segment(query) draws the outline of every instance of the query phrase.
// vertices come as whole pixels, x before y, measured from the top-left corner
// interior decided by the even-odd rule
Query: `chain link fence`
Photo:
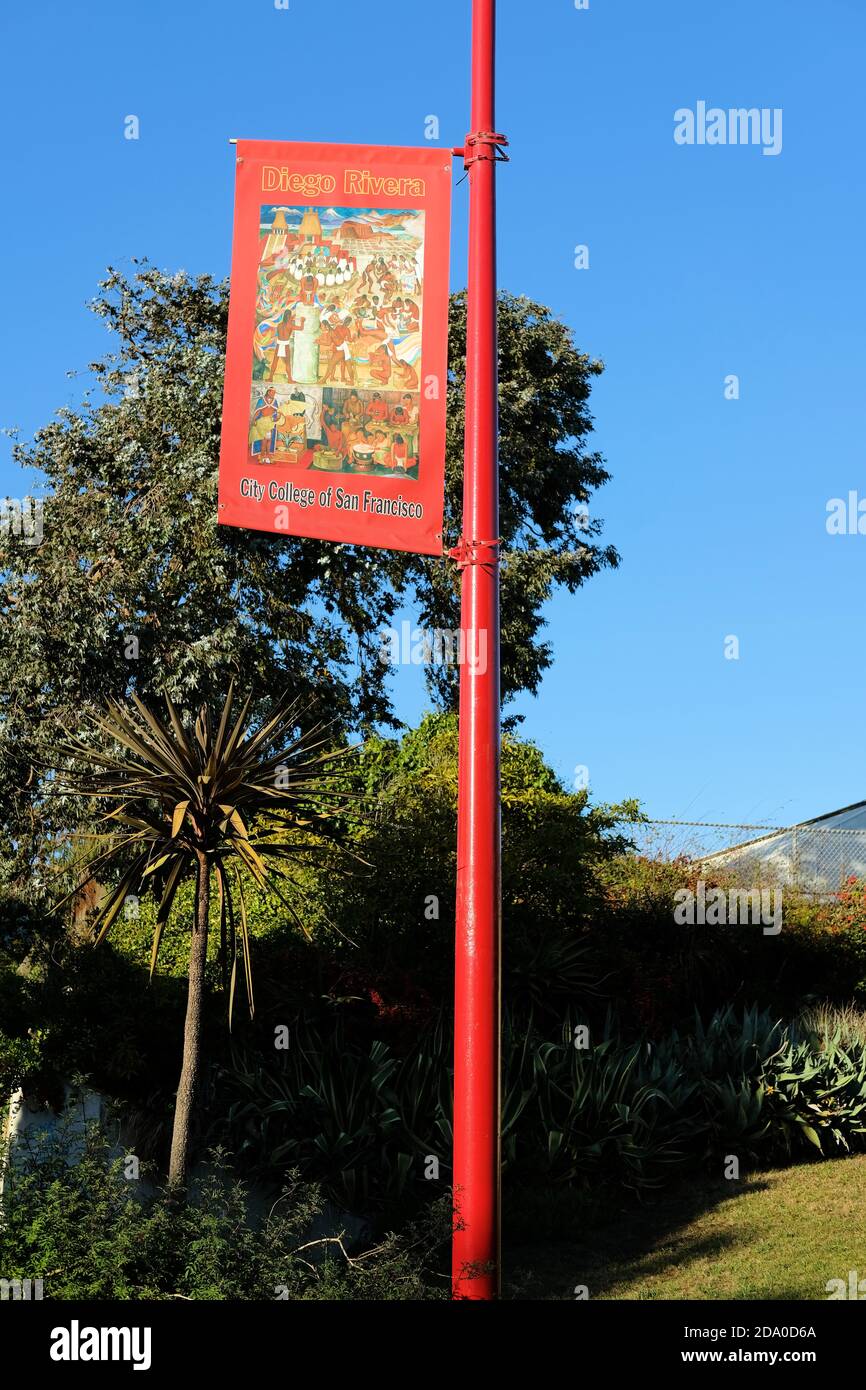
[[[866,878],[866,829],[809,825],[778,826],[662,820],[652,820],[633,827],[631,833],[637,852],[651,858],[670,860],[681,858],[705,864],[707,869],[729,875],[740,885],[793,887],[805,893],[823,896],[835,893],[849,876]]]

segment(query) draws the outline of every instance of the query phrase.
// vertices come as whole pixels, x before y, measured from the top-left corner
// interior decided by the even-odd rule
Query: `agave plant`
[[[254,1007],[249,935],[244,890],[245,878],[278,895],[298,920],[278,881],[291,876],[291,863],[320,850],[334,835],[337,817],[344,804],[340,761],[348,750],[331,748],[326,728],[319,724],[298,732],[308,713],[295,701],[282,701],[261,721],[252,717],[250,696],[235,715],[231,687],[217,721],[203,705],[190,728],[167,696],[167,720],[159,717],[134,695],[130,704],[110,701],[105,713],[91,721],[88,739],[66,735],[60,751],[79,771],[65,775],[66,790],[107,803],[106,832],[93,837],[100,842],[75,893],[114,866],[119,876],[100,904],[93,924],[95,943],[102,941],[120,915],[128,894],[153,887],[159,899],[149,968],[154,973],[163,933],[180,885],[190,874],[196,879],[195,911],[191,934],[183,1057],[174,1114],[169,1183],[180,1186],[186,1179],[191,1126],[201,1073],[201,1036],[212,878],[217,882],[223,961],[229,961],[229,1025],[241,964],[251,1013]]]
[[[325,1029],[303,1014],[294,1023],[292,1048],[269,1060],[233,1046],[230,1065],[217,1069],[218,1110],[209,1137],[211,1143],[227,1146],[242,1159],[253,1159],[253,1173],[268,1181],[279,1181],[288,1167],[322,1184],[335,1200],[353,1209],[403,1197],[412,1186],[417,1194],[429,1186],[423,1177],[423,1160],[439,1154],[446,1166],[451,1148],[451,1077],[449,1032],[440,1021],[420,1035],[402,1057],[385,1040],[352,1038],[339,1018]]]

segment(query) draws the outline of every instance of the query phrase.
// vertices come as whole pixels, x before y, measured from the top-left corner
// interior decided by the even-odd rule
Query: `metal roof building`
[[[837,891],[846,878],[853,876],[866,879],[866,800],[789,827],[780,828],[762,836],[704,856],[702,862],[708,866],[733,872],[741,882],[795,886],[814,893],[829,894]]]

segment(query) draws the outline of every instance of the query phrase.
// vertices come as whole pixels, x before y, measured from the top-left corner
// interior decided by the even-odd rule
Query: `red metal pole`
[[[455,990],[453,1297],[492,1300],[499,1295],[500,1119],[500,724],[498,518],[498,457],[495,163],[502,137],[494,138],[495,36],[495,0],[473,0],[472,69],[472,127],[464,151],[468,168],[470,217],[467,316],[463,538],[456,557],[462,566],[461,621],[464,659],[460,674],[460,705]]]

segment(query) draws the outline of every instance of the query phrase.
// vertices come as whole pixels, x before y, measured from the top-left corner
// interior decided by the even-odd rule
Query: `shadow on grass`
[[[504,1214],[506,1241],[504,1260],[506,1297],[513,1299],[576,1299],[584,1286],[592,1299],[604,1298],[624,1283],[652,1279],[670,1270],[705,1258],[723,1258],[739,1241],[733,1233],[690,1235],[687,1229],[702,1216],[734,1198],[768,1190],[770,1184],[758,1178],[735,1182],[719,1180],[693,1181],[640,1200],[615,1191],[588,1194],[564,1189],[537,1193],[524,1189],[507,1196]],[[658,1296],[648,1290],[645,1297]]]

